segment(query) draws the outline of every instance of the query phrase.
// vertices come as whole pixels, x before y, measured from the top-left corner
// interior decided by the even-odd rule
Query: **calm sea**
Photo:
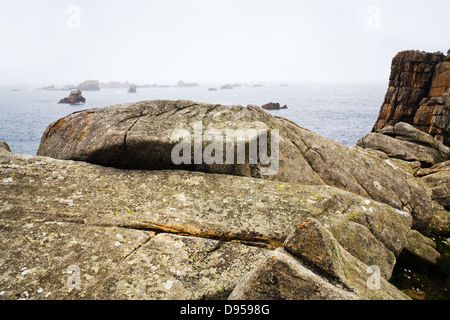
[[[22,91],[12,91],[13,87],[0,87],[0,140],[6,141],[14,152],[25,154],[36,154],[43,131],[50,123],[75,111],[90,108],[106,106],[119,103],[158,99],[177,100],[181,99],[229,105],[239,104],[245,106],[249,104],[262,105],[269,102],[275,102],[288,105],[288,109],[269,112],[291,119],[302,126],[333,140],[349,146],[355,145],[358,139],[370,131],[375,122],[387,88],[387,84],[343,84],[291,84],[287,86],[273,85],[266,85],[262,87],[243,86],[228,90],[207,91],[213,84],[190,88],[138,88],[137,93],[127,93],[127,89],[104,89],[94,92],[84,91],[83,95],[87,100],[84,105],[60,105],[56,103],[62,98],[68,96],[69,92],[65,91],[43,91],[32,89],[22,89]]]

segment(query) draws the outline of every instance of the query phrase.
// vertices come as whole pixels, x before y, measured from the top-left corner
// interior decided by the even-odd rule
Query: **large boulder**
[[[391,126],[386,127],[378,133],[370,133],[358,140],[357,145],[365,149],[369,148],[375,150],[381,151],[388,155],[389,157],[408,161],[419,161],[425,166],[431,166],[446,161],[450,159],[450,148],[441,143],[430,135],[419,130],[407,123],[401,122]]]
[[[408,299],[404,294],[400,292],[378,274],[373,275],[373,282],[369,273],[380,271],[375,265],[370,268],[347,252],[334,238],[332,234],[315,219],[307,219],[299,225],[295,231],[286,239],[283,249],[278,249],[270,256],[264,259],[257,268],[246,275],[233,291],[228,299],[261,300],[271,299],[310,300],[322,300],[385,299]],[[325,281],[317,278],[318,273]],[[309,267],[314,273],[304,267]]]
[[[408,242],[402,254],[409,256],[408,258],[413,261],[414,264],[435,265],[437,264],[437,260],[441,257],[440,253],[436,251],[436,245],[434,241],[424,236],[420,233],[412,229],[408,236]]]
[[[282,249],[277,249],[256,268],[246,275],[235,288],[229,297],[230,300],[358,300],[357,295],[340,288],[325,280],[305,267],[294,257]]]
[[[153,171],[126,170],[78,162],[14,154],[0,147],[0,222],[1,228],[0,286],[4,292],[3,298],[64,299],[68,298],[113,299],[131,298],[144,299],[194,299],[227,297],[245,274],[253,270],[277,248],[282,246],[286,239],[303,220],[313,218],[322,224],[326,232],[336,237],[333,243],[347,249],[349,255],[367,265],[379,265],[382,278],[389,278],[398,256],[407,243],[412,221],[411,215],[379,202],[368,200],[343,190],[327,186],[306,186],[237,176],[173,170]],[[336,288],[328,278],[313,268],[307,272],[317,288],[324,287],[323,295]],[[74,269],[81,271],[81,289],[70,289],[66,285]],[[355,296],[345,290],[345,296]]]
[[[397,209],[409,212],[414,216],[414,228],[425,229],[431,218],[431,197],[423,186],[413,177],[409,177],[385,161],[356,148],[349,148],[303,128],[286,119],[273,116],[256,106],[228,106],[199,103],[188,101],[144,101],[76,112],[49,125],[43,135],[38,154],[59,159],[77,160],[121,168],[142,169],[178,169],[245,176],[306,185],[328,185],[337,187],[371,199],[385,203]],[[246,147],[245,160],[236,164],[236,151],[228,163],[226,134],[227,129],[248,134],[237,136]],[[257,150],[266,145],[259,143],[263,137],[262,132],[267,134],[267,149],[272,149],[270,165],[262,164],[261,157],[251,162],[250,151],[251,145]],[[173,138],[175,130],[189,134],[182,146],[188,146],[183,163],[175,165],[172,152],[181,140]],[[201,155],[214,155],[214,160],[221,159],[223,164],[216,161],[208,163],[196,158],[196,147]],[[208,133],[211,141],[219,141],[214,146],[211,142],[194,140]],[[279,138],[276,145],[277,129]]]
[[[432,199],[440,204],[445,207],[450,209],[450,171],[446,171],[442,170],[435,173],[430,174],[422,178],[430,187],[432,191]]]
[[[433,217],[428,227],[427,232],[431,234],[438,235],[447,236],[450,232],[450,211],[446,210],[443,206],[433,200]]]

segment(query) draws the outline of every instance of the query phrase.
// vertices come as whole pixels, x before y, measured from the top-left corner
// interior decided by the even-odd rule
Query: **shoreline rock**
[[[86,100],[82,95],[82,91],[80,90],[73,90],[72,92],[71,90],[69,97],[64,98],[59,101],[58,104],[69,104],[73,105],[76,104],[85,103],[86,101]]]
[[[392,63],[388,90],[377,120],[372,131],[377,132],[388,126],[393,126],[399,122],[404,122],[412,125],[424,132],[430,134],[443,144],[450,146],[450,112],[448,108],[448,98],[450,86],[450,66],[449,53],[446,58],[441,52],[429,53],[417,51],[402,51],[395,56]]]
[[[283,105],[281,108],[279,103],[275,103],[271,102],[261,106],[262,109],[269,110],[275,110],[286,109],[288,108],[287,105]]]
[[[137,86],[133,84],[131,84],[128,89],[128,93],[136,93],[137,89]]]

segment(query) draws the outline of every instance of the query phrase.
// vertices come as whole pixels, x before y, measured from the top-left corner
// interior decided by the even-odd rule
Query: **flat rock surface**
[[[271,250],[281,246],[286,238],[304,218],[314,217],[333,233],[355,235],[346,237],[345,247],[355,248],[349,252],[365,264],[378,264],[388,278],[396,259],[385,258],[397,256],[406,244],[413,217],[407,213],[339,189],[327,186],[304,186],[244,177],[184,171],[150,171],[126,170],[99,166],[81,162],[57,160],[49,158],[17,155],[0,148],[0,226],[2,241],[2,255],[0,291],[5,291],[4,297],[31,298],[31,292],[50,294],[55,298],[85,297],[180,298],[223,297],[246,271],[251,269]],[[162,262],[167,249],[182,272],[176,277],[177,269],[158,269],[159,277],[145,273],[158,289],[150,289],[138,281],[145,271]],[[67,292],[64,282],[69,275],[63,272],[71,265],[79,265],[84,290]],[[206,264],[205,278],[193,276],[201,272],[182,258],[194,254],[210,256],[217,262]],[[16,277],[31,276],[37,272],[32,289],[28,277],[17,283]],[[198,284],[203,279],[211,279],[210,286]],[[382,250],[380,254],[366,254],[373,249]],[[362,240],[371,244],[367,247],[358,246]],[[183,242],[180,249],[169,244]],[[131,284],[124,285],[126,274]],[[173,291],[163,291],[164,287],[172,287]],[[95,255],[97,264],[89,262]],[[219,268],[223,259],[228,262]],[[353,232],[356,223],[358,233]]]

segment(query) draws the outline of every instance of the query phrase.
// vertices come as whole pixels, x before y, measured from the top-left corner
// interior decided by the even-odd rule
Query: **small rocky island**
[[[131,84],[128,89],[128,93],[136,93],[137,89],[137,86],[135,84]]]
[[[64,98],[59,101],[58,103],[61,104],[69,104],[73,105],[76,104],[85,103],[86,101],[86,100],[82,95],[82,91],[80,90],[73,90],[72,92],[71,90],[69,97]]]
[[[100,89],[100,85],[98,80],[88,80],[79,84],[77,87],[78,90],[87,91],[99,91]]]
[[[231,106],[184,101],[153,100],[85,110],[73,113],[50,124],[43,133],[37,156],[13,154],[6,143],[0,143],[0,222],[3,227],[0,237],[1,299],[119,299],[348,300],[400,300],[431,298],[425,288],[399,285],[398,278],[405,265],[437,271],[448,258],[441,239],[450,236],[450,150],[445,129],[437,118],[448,124],[448,115],[436,110],[448,102],[448,87],[441,89],[443,55],[409,51],[400,53],[401,59],[394,59],[389,90],[373,132],[361,138],[357,146],[348,147],[323,137],[285,118],[271,114],[258,106]],[[239,164],[229,163],[224,149],[200,143],[201,151],[227,160],[222,164],[193,161],[195,152],[183,154],[186,161],[179,166],[172,161],[173,151],[178,142],[173,137],[174,128],[195,129],[200,122],[203,131],[247,128],[279,133],[278,170],[269,176],[263,174],[266,163],[245,161]],[[414,116],[428,99],[435,101],[429,127],[418,125]],[[260,151],[261,135],[255,134],[245,136],[244,143]],[[72,270],[78,270],[82,280],[78,288],[67,286]]]
[[[275,103],[271,102],[266,104],[260,107],[263,109],[268,110],[275,110],[286,109],[288,108],[287,105],[283,105],[281,108],[279,103]]]

